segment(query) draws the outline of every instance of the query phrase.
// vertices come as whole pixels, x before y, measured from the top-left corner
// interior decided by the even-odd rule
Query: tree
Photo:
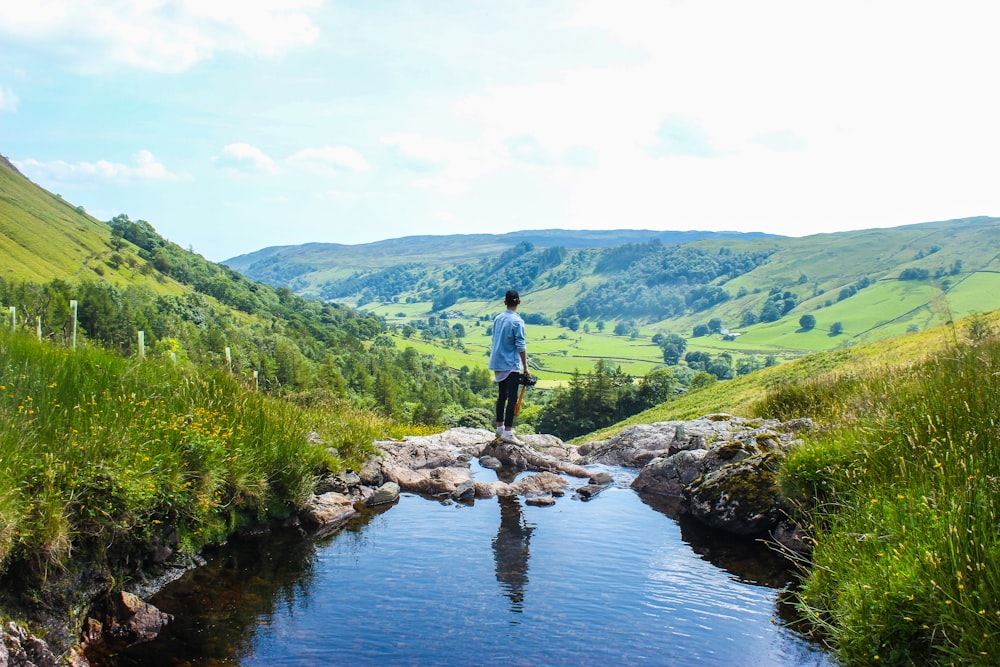
[[[705,371],[698,371],[693,377],[689,385],[689,391],[693,391],[710,386],[718,382],[718,378],[714,375]]]
[[[720,333],[722,328],[722,320],[719,318],[711,318],[708,324],[708,328],[711,333]]]
[[[661,339],[660,346],[663,352],[664,363],[671,366],[678,364],[682,355],[684,354],[686,347],[686,340],[678,334],[670,334],[665,336]]]
[[[843,327],[842,322],[838,321],[831,324],[830,329],[830,333],[833,335],[840,335],[843,331]]]
[[[799,324],[802,329],[807,331],[813,329],[816,325],[816,321],[815,317],[811,314],[804,314],[799,320]]]
[[[692,333],[692,337],[702,337],[708,335],[710,331],[709,325],[703,324],[699,324],[694,327]]]

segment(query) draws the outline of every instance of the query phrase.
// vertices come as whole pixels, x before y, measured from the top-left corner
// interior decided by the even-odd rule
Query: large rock
[[[527,471],[563,473],[577,478],[588,478],[591,473],[581,466],[538,451],[531,446],[492,441],[481,450],[480,456],[492,457],[500,461],[504,467],[519,471]]]
[[[483,482],[475,482],[476,498],[490,498],[496,496],[510,496],[514,495],[530,497],[548,495],[560,495],[570,486],[569,482],[559,475],[549,472],[543,472],[535,474],[528,475],[510,484],[501,481]]]
[[[707,474],[689,487],[687,494],[691,514],[707,525],[738,535],[761,535],[770,532],[784,516],[781,506],[781,495],[777,486],[775,472],[776,454],[771,453],[754,456],[722,467]]]
[[[56,667],[58,663],[56,658],[46,643],[12,622],[8,622],[6,628],[0,629],[0,667]]]
[[[797,432],[812,427],[812,421],[805,419],[782,422],[775,420],[750,420],[723,414],[714,414],[686,422],[664,422],[639,428],[619,439],[613,438],[584,456],[585,461],[593,457],[626,456],[638,461],[653,451],[661,454],[645,463],[631,485],[635,490],[680,498],[683,509],[707,525],[739,535],[760,535],[775,529],[784,515],[774,473],[778,458],[794,444]]]
[[[385,505],[394,503],[399,500],[400,494],[400,487],[397,483],[389,481],[382,485],[371,494],[365,501],[365,505],[369,507],[375,507],[381,505]]]
[[[668,457],[662,457],[654,459],[642,469],[633,481],[630,486],[637,491],[655,493],[662,495],[681,497],[688,486],[702,475],[701,463],[708,453],[704,450],[684,450]]]
[[[106,641],[119,642],[130,645],[151,641],[156,638],[162,629],[173,620],[172,616],[161,611],[154,606],[127,592],[120,592],[111,596],[103,622],[103,636]]]
[[[335,492],[328,492],[314,497],[301,512],[302,521],[316,530],[319,534],[328,534],[342,526],[359,512],[354,507],[354,501],[351,497]]]

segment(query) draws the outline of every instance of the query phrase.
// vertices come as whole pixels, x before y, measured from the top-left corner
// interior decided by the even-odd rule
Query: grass
[[[1000,416],[1000,342],[993,332],[1000,330],[1000,313],[974,316],[952,326],[837,351],[818,354],[689,393],[602,432],[591,434],[585,440],[607,438],[632,423],[691,418],[717,411],[771,418],[811,417],[821,427],[787,455],[779,471],[780,484],[795,518],[806,528],[815,546],[806,564],[797,603],[808,628],[824,639],[847,665],[991,665],[1000,663],[1000,532]]]
[[[780,471],[782,489],[794,502],[800,520],[810,526],[815,546],[798,604],[816,631],[824,636],[847,664],[931,665],[996,664],[1000,654],[1000,573],[995,566],[1000,553],[998,492],[1000,484],[1000,340],[981,332],[971,340],[956,333],[938,352],[919,362],[838,374],[776,389],[757,405],[763,415],[822,415],[827,431],[789,454]]]
[[[0,333],[0,538],[0,572],[18,564],[41,578],[63,569],[74,555],[113,561],[134,558],[144,545],[166,542],[192,554],[242,528],[286,517],[306,503],[317,475],[360,463],[376,438],[403,435],[393,423],[342,404],[321,404],[306,408],[255,393],[227,375],[123,357],[87,346],[73,351],[37,341],[29,336]]]

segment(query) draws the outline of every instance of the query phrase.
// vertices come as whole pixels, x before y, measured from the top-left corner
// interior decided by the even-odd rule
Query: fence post
[[[72,340],[72,349],[76,350],[77,334],[78,308],[78,300],[70,300],[69,304],[72,312],[72,326],[71,330]]]
[[[41,316],[36,316],[36,327],[37,337],[40,342],[42,339],[42,323]]]
[[[138,336],[139,354],[140,358],[145,358],[145,347],[144,330],[138,331]]]
[[[225,355],[229,372],[232,373],[232,363],[231,352],[230,347],[226,346],[225,349]]]
[[[9,306],[10,322],[10,327],[12,332],[16,331],[15,330],[16,322],[16,306]]]

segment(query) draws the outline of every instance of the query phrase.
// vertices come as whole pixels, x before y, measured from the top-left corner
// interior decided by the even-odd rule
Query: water
[[[316,542],[291,534],[236,541],[214,553],[208,564],[167,587],[151,601],[178,619],[159,639],[108,659],[112,665],[264,666],[361,665],[680,665],[827,666],[835,664],[819,647],[788,629],[781,619],[780,590],[791,578],[771,551],[743,541],[726,540],[689,521],[671,519],[671,508],[628,489],[629,472],[615,468],[616,485],[588,502],[566,495],[551,507],[529,507],[518,498],[478,500],[472,505],[437,502],[405,493],[394,507],[359,518],[337,534]]]

